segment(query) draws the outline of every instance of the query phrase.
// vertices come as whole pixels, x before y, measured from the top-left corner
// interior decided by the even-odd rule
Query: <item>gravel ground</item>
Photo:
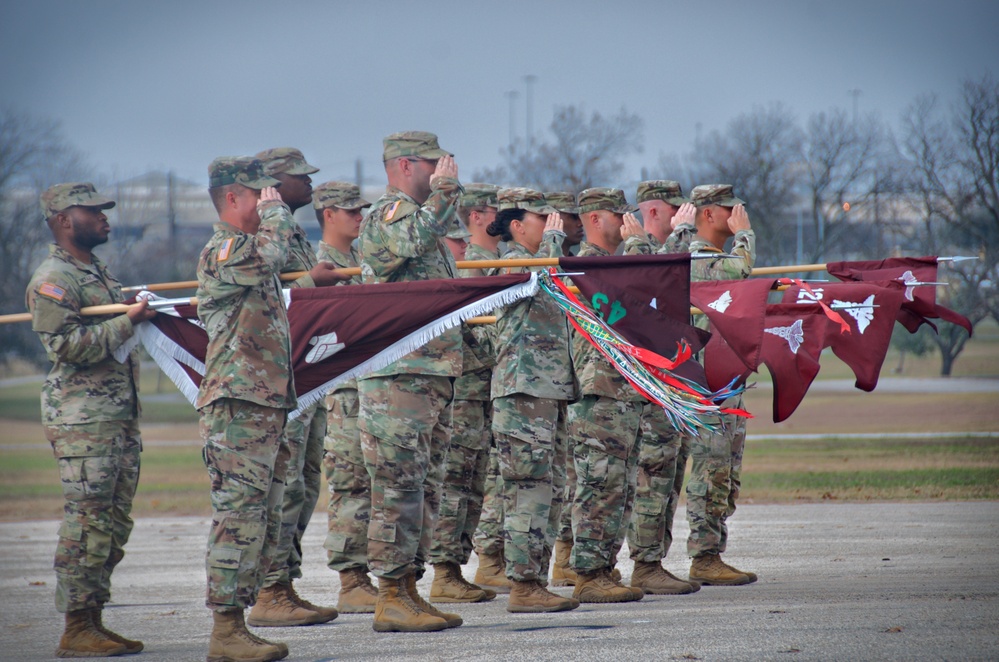
[[[435,634],[379,634],[372,631],[369,615],[344,615],[324,626],[256,630],[263,636],[288,643],[291,660],[375,659],[406,660],[630,660],[997,660],[999,653],[999,504],[992,502],[943,503],[746,505],[731,519],[729,562],[760,574],[759,583],[742,587],[706,587],[691,596],[647,596],[642,601],[620,605],[584,605],[575,611],[548,615],[514,615],[506,612],[504,595],[490,603],[452,607],[466,619],[463,627]],[[147,650],[129,659],[149,661],[204,660],[211,620],[203,605],[205,518],[138,519],[125,559],[114,575],[114,601],[106,611],[106,623],[127,636],[144,640]],[[54,580],[51,563],[58,525],[54,520],[0,524],[0,585],[5,606],[0,612],[3,660],[41,660],[53,657],[63,621],[53,608]],[[302,594],[315,602],[335,604],[338,579],[324,565],[322,517],[307,532],[305,577],[296,584]],[[685,576],[687,565],[680,542],[666,563],[673,572]],[[633,569],[625,548],[618,565],[627,580]],[[687,531],[683,512],[677,515],[676,538],[682,541]],[[471,578],[476,562],[475,556],[464,572]],[[425,595],[429,590],[430,574],[420,584]]]

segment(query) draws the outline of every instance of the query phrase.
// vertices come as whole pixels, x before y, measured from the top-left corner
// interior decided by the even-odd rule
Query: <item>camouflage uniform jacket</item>
[[[694,225],[688,223],[684,223],[679,225],[675,228],[661,248],[657,252],[660,254],[670,254],[692,252],[690,245],[696,234],[696,229]]]
[[[318,260],[332,263],[338,268],[354,268],[358,266],[360,261],[359,255],[353,244],[350,248],[350,253],[346,254],[334,247],[320,240],[317,255]],[[329,392],[331,393],[346,389],[356,389],[356,379],[350,379],[334,389]],[[360,274],[352,276],[351,281],[338,281],[334,286],[339,286],[360,283]]]
[[[489,401],[492,375],[492,369],[496,364],[492,338],[494,325],[462,325],[463,343],[463,374],[455,382],[455,397],[460,400]],[[466,250],[465,261],[498,260],[500,256],[474,244],[469,244]],[[499,273],[498,267],[488,269],[467,269],[459,271],[460,277],[482,277]]]
[[[657,253],[663,247],[656,238],[648,233],[643,235],[629,236],[624,242],[624,248],[623,253],[626,255],[648,255]]]
[[[441,239],[450,228],[461,187],[457,179],[441,177],[437,179],[428,200],[421,206],[415,200],[391,185],[382,197],[374,203],[366,220],[359,239],[359,251],[361,255],[362,282],[367,283],[413,281],[456,277],[455,261]],[[461,334],[459,327],[446,332],[382,370],[367,375],[361,379],[404,374],[419,374],[458,377],[462,373]]]
[[[130,356],[125,363],[118,363],[112,353],[133,335],[133,325],[126,315],[80,316],[80,309],[89,306],[122,302],[121,285],[97,256],[92,256],[92,264],[82,263],[57,244],[50,244],[48,256],[34,272],[26,292],[27,307],[33,314],[32,327],[39,337],[52,364],[41,391],[42,422],[45,426],[135,419],[140,414],[137,393],[138,362]]]
[[[639,394],[600,352],[596,347],[575,330],[572,335],[573,364],[582,395],[593,395],[607,397],[622,401],[645,401],[644,397]],[[612,255],[603,248],[585,241],[580,244],[579,257],[607,256]]]
[[[206,368],[196,404],[198,409],[220,398],[233,398],[253,402],[267,407],[293,409],[297,404],[291,369],[290,335],[287,314],[278,276],[287,262],[289,242],[297,226],[285,204],[274,201],[260,207],[261,222],[257,234],[248,234],[224,222],[214,225],[215,233],[201,253],[198,268],[198,316],[205,326],[209,339],[206,355]]]
[[[731,254],[739,257],[721,257],[714,259],[699,259],[691,261],[691,281],[710,281],[743,279],[748,278],[751,273],[756,257],[755,244],[755,235],[752,230],[738,231],[735,236]],[[715,245],[695,235],[689,243],[688,251],[692,253],[722,253]],[[706,315],[698,315],[695,319],[695,325],[701,328],[708,328],[708,321]]]
[[[295,222],[293,233],[289,241],[288,252],[288,260],[283,269],[288,272],[309,271],[319,263],[316,254],[303,229]],[[289,287],[315,287],[315,283],[311,275],[307,274],[285,285]]]
[[[576,399],[576,388],[569,351],[569,324],[561,310],[547,294],[539,292],[533,297],[521,300],[498,311],[494,340],[497,362],[493,372],[491,392],[493,398],[521,393],[536,397],[563,400]],[[531,255],[520,243],[509,241],[503,259],[546,258],[562,256],[563,235],[553,232],[545,232],[538,254]],[[529,269],[525,267],[504,268],[504,273],[519,273]]]

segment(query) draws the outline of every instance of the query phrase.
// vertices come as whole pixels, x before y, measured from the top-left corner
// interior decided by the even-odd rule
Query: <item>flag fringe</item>
[[[178,363],[186,365],[200,374],[204,374],[205,368],[204,364],[184,349],[151,323],[143,323],[136,327],[136,334],[141,341],[144,348],[163,373],[171,380],[192,406],[196,405],[199,390],[189,376]]]

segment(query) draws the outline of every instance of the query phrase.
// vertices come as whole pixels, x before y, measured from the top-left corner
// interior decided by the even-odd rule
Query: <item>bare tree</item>
[[[39,193],[54,183],[84,179],[90,172],[79,152],[67,142],[57,122],[7,109],[0,111],[0,313],[16,313],[25,311],[25,291],[32,272],[40,261],[45,244],[52,239],[38,205]],[[0,364],[14,357],[22,357],[40,363],[44,357],[40,345],[27,324],[0,326],[3,339]]]
[[[783,104],[775,103],[765,107],[758,107],[733,119],[729,124],[724,134],[714,131],[695,142],[695,150],[689,159],[691,176],[696,177],[696,183],[725,183],[733,185],[737,194],[747,200],[754,230],[760,246],[767,247],[761,255],[761,263],[782,263],[794,257],[793,227],[789,225],[789,210],[794,201],[800,175],[798,164],[803,135],[790,109]]]
[[[852,205],[867,202],[876,192],[876,167],[886,144],[886,133],[881,121],[873,114],[854,122],[842,108],[812,115],[808,121],[802,155],[805,170],[814,240],[810,257],[814,261],[822,261],[853,228],[843,203],[848,202]]]
[[[596,111],[587,116],[582,106],[569,105],[556,108],[554,117],[549,128],[551,137],[542,142],[532,141],[529,145],[521,140],[501,150],[504,163],[497,168],[477,172],[474,176],[477,180],[532,187],[541,190],[569,190],[576,192],[595,186],[613,186],[619,182],[624,166],[623,159],[632,153],[642,152],[643,119],[623,108],[615,116],[605,117]]]

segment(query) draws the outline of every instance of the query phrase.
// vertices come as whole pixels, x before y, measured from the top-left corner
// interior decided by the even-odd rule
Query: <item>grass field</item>
[[[745,453],[741,501],[758,503],[827,500],[860,501],[999,499],[999,437],[988,435],[912,439],[901,436],[905,433],[952,433],[999,432],[999,396],[995,393],[948,393],[946,379],[935,380],[939,392],[909,393],[813,390],[790,419],[777,425],[770,420],[771,394],[765,369],[758,379],[760,386],[747,392],[746,407],[757,416],[749,425],[750,440]],[[144,450],[142,473],[134,514],[209,514],[207,475],[201,462],[196,413],[155,370],[145,370],[142,377]],[[39,382],[0,388],[0,520],[55,518],[61,515],[62,502],[55,464],[39,423]],[[999,377],[999,331],[983,324],[955,365],[954,377]],[[934,378],[940,370],[938,357],[906,357],[903,377]],[[831,354],[826,354],[819,380],[850,378],[849,369]],[[891,377],[899,356],[890,353],[881,377]],[[794,440],[769,435],[818,434],[820,439]],[[845,436],[865,433],[881,435],[859,439]],[[322,494],[319,509],[325,508],[326,496]]]

